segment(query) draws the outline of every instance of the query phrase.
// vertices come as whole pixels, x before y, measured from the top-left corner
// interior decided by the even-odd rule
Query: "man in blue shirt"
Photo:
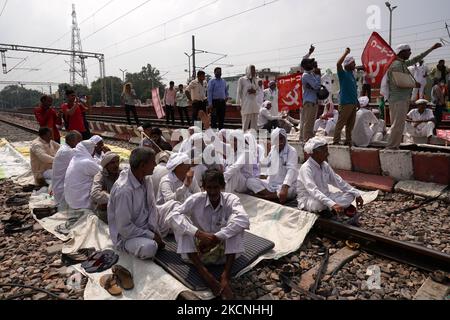
[[[352,139],[351,135],[355,123],[357,108],[359,105],[357,91],[357,85],[354,73],[356,66],[355,59],[349,55],[351,50],[347,47],[342,57],[338,60],[337,65],[338,75],[340,86],[340,96],[339,115],[335,130],[333,142],[335,144],[339,144],[341,137],[341,132],[344,126],[346,127],[346,136],[345,145],[352,146]]]
[[[301,129],[300,140],[305,143],[314,136],[314,125],[317,115],[318,109],[317,100],[317,94],[321,86],[321,72],[314,59],[309,59],[307,58],[302,60],[301,66],[304,70],[304,73],[302,77],[303,99],[303,106],[301,112]]]
[[[208,110],[212,112],[211,118],[211,122],[212,128],[218,128],[219,130],[224,128],[224,123],[226,106],[226,102],[228,99],[228,90],[226,82],[221,78],[222,72],[221,67],[217,67],[214,69],[215,79],[211,79],[208,83]]]

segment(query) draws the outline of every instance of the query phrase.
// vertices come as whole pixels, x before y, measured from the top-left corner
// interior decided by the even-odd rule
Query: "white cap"
[[[412,48],[407,44],[401,44],[396,47],[395,52],[397,55],[402,51],[406,50],[410,50]]]
[[[347,56],[344,61],[343,63],[344,67],[345,67],[352,63],[353,62],[355,62],[355,59],[351,56]]]
[[[358,100],[361,107],[366,107],[369,103],[370,101],[368,97],[367,96],[363,96],[358,99]]]
[[[325,138],[318,137],[314,137],[310,139],[309,139],[304,146],[304,151],[308,154],[313,154],[314,150],[322,146],[327,145],[327,140],[323,139]]]

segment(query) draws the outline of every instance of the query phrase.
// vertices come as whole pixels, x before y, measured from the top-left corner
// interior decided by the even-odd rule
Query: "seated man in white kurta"
[[[262,147],[257,144],[255,137],[250,133],[243,134],[241,130],[236,130],[230,134],[230,142],[233,141],[233,152],[230,152],[225,162],[225,167],[224,174],[226,185],[225,191],[232,193],[244,193],[248,192],[247,181],[250,178],[258,178],[260,175],[260,167],[259,162],[263,155],[264,150],[259,149]]]
[[[180,206],[170,213],[167,219],[171,225],[177,241],[177,252],[182,255],[185,260],[189,259],[194,265],[215,296],[220,296],[224,299],[230,299],[234,296],[230,285],[231,269],[236,257],[244,251],[244,230],[249,229],[249,218],[238,197],[230,193],[221,192],[225,188],[224,174],[216,169],[208,169],[203,176],[203,186],[206,192],[195,194],[189,198]],[[224,270],[219,280],[217,279],[206,269],[205,264],[222,264],[225,263]]]
[[[369,97],[363,96],[358,99],[360,107],[356,114],[355,124],[352,133],[352,141],[354,146],[361,147],[367,147],[373,139],[376,131],[374,126],[378,125],[378,118],[374,114],[369,108]]]
[[[94,207],[90,197],[90,193],[94,179],[97,173],[101,172],[102,168],[93,157],[95,147],[95,143],[89,140],[84,140],[75,147],[74,155],[71,160],[67,169],[64,182],[64,195],[67,205],[72,209],[93,209]]]
[[[319,129],[319,128],[324,130],[326,136],[331,136],[335,133],[334,132],[339,115],[339,112],[335,109],[333,104],[329,103],[320,117],[320,118],[315,121],[314,127],[314,131],[316,134]]]
[[[154,152],[151,148],[141,147],[132,151],[130,157],[130,168],[123,170],[114,185],[111,192],[107,208],[110,236],[116,249],[127,252],[141,259],[149,259],[154,257],[158,249],[162,249],[165,245],[162,239],[169,231],[168,226],[164,222],[168,212],[179,204],[174,201],[168,202],[162,206],[156,206],[151,176],[156,165]]]
[[[282,204],[286,203],[289,200],[295,199],[296,191],[296,182],[298,174],[298,154],[294,147],[290,146],[287,141],[287,135],[285,129],[277,128],[271,132],[271,140],[272,148],[265,162],[269,165],[269,172],[268,179],[250,178],[247,181],[247,187],[259,197],[273,201],[278,201]]]
[[[433,113],[430,109],[426,108],[429,103],[426,99],[418,99],[416,103],[417,108],[411,110],[407,115],[405,130],[407,134],[413,137],[427,137],[428,139],[427,143],[429,143],[433,135],[433,131],[435,126]]]
[[[166,167],[170,171],[167,175],[161,179],[157,197],[157,204],[161,205],[171,200],[174,200],[182,203],[193,194],[201,192],[197,182],[194,178],[194,171],[193,173],[190,157],[185,153],[173,153],[170,157]]]
[[[297,191],[298,209],[313,212],[320,212],[328,210],[333,210],[337,213],[345,213],[349,216],[355,212],[352,202],[356,199],[358,207],[362,207],[364,202],[359,191],[352,187],[336,174],[326,160],[329,154],[326,140],[318,137],[314,137],[307,142],[304,147],[305,152],[311,156],[308,159],[302,166],[299,171],[297,186]],[[329,191],[329,184],[342,191],[334,193]]]

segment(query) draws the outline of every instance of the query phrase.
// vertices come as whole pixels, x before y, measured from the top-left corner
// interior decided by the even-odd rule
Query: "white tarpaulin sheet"
[[[0,179],[11,178],[15,179],[21,177],[25,175],[31,175],[31,168],[29,163],[9,142],[4,139],[0,139]]]
[[[249,215],[250,219],[250,232],[261,237],[263,237],[275,243],[275,247],[267,253],[261,256],[254,262],[239,273],[238,276],[243,274],[249,271],[261,261],[265,259],[278,259],[282,257],[298,250],[303,243],[306,236],[313,226],[318,216],[316,214],[284,206],[268,201],[260,199],[244,194],[239,194],[241,202]],[[366,204],[375,200],[379,194],[377,190],[372,192],[361,192],[363,199]],[[330,186],[330,191],[337,192],[336,188]]]
[[[274,249],[262,256],[249,266],[240,272],[238,276],[250,270],[263,259],[277,259],[299,249],[308,233],[317,219],[317,215],[277,204],[246,195],[240,195],[241,201],[250,217],[250,232],[273,241],[275,245]],[[130,291],[124,291],[123,296],[118,298],[112,296],[99,285],[99,280],[102,275],[110,272],[90,274],[85,272],[79,265],[74,266],[77,270],[87,276],[89,280],[85,289],[84,296],[85,300],[130,299],[136,300],[159,299],[164,300],[175,299],[181,292],[190,290],[152,261],[142,261],[127,254],[119,252],[119,263],[129,270],[133,275],[136,287]],[[42,226],[61,240],[66,241],[63,252],[67,253],[74,252],[81,248],[93,247],[97,249],[111,249],[112,245],[107,225],[102,222],[89,210],[80,211],[60,212],[50,217],[38,221]],[[79,220],[71,227],[69,236],[65,236],[55,231],[56,227],[75,216],[80,216]],[[42,205],[51,201],[44,193],[31,198],[30,207]],[[377,196],[377,192],[362,193],[366,203],[373,201]],[[203,299],[213,298],[210,292],[195,292]]]

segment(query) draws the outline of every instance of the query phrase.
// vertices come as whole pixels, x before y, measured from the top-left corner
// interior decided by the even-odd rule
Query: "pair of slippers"
[[[5,204],[9,207],[20,206],[27,205],[29,202],[29,195],[23,194],[17,194],[9,198],[5,201]]]
[[[63,265],[69,266],[81,263],[88,260],[89,258],[96,250],[95,248],[83,248],[73,253],[69,253],[69,254],[62,253],[61,257],[61,261],[65,264]]]
[[[88,258],[88,260],[84,261],[81,265],[85,270],[86,272],[90,273],[94,273],[101,272],[110,268],[118,262],[119,256],[112,250],[105,250],[101,251],[97,251],[91,254]]]
[[[4,229],[4,233],[7,234],[12,234],[22,232],[29,230],[33,228],[33,224],[27,224],[23,221],[18,219],[10,219],[5,224]]]
[[[132,275],[127,269],[120,265],[114,265],[112,268],[112,274],[108,274],[104,275],[100,278],[100,285],[109,293],[114,296],[120,296],[124,290],[130,290],[134,288],[134,284]]]
[[[54,215],[57,211],[57,207],[55,206],[49,206],[51,207],[35,208],[33,209],[33,213],[36,217],[38,220]]]

